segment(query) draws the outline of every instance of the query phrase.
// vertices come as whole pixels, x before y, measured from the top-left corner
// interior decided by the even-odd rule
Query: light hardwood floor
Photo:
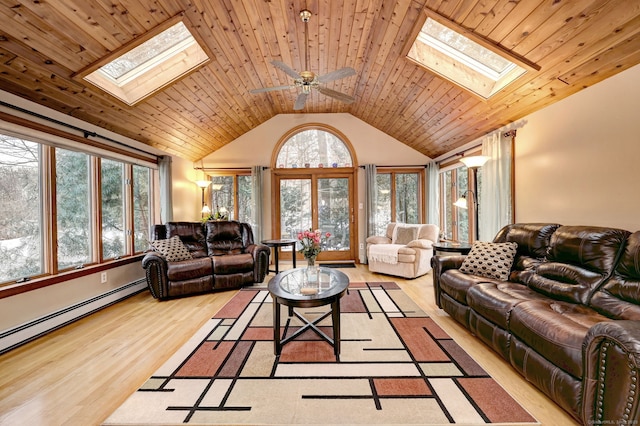
[[[234,295],[236,291],[214,293],[161,302],[157,301],[145,291],[0,356],[0,425],[99,425],[201,326]],[[492,351],[435,306],[431,274],[414,280],[405,280],[395,277],[369,273],[365,265],[341,270],[353,281],[396,281],[413,300],[431,316],[434,320],[543,425],[574,425],[572,418],[519,376],[512,368]]]

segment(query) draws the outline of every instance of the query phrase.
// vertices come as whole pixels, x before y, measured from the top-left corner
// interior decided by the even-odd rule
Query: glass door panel
[[[313,225],[312,215],[311,184],[311,179],[303,179],[284,179],[280,180],[280,239],[286,239],[297,238],[298,232],[311,229]],[[287,250],[291,250],[290,247],[283,248],[283,251]]]
[[[317,202],[318,220],[318,228],[324,233],[328,232],[332,235],[327,241],[323,251],[351,251],[350,234],[350,218],[351,216],[349,194],[349,178],[320,178],[317,180],[318,192]]]
[[[354,235],[352,228],[355,219],[352,196],[353,192],[353,177],[344,173],[338,174],[325,170],[317,173],[289,175],[280,175],[275,178],[275,189],[280,193],[275,195],[276,215],[280,217],[276,222],[275,234],[281,239],[297,239],[297,235],[300,231],[320,229],[324,233],[328,232],[332,235],[323,246],[322,251],[318,257],[319,261],[348,260],[355,260],[356,252],[353,239]],[[292,248],[288,247],[282,248],[282,259],[291,259]],[[303,260],[302,255],[298,253],[296,258]]]

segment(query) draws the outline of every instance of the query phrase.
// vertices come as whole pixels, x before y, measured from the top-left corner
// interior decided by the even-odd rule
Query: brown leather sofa
[[[152,232],[152,240],[166,240],[177,235],[191,255],[192,259],[170,262],[158,251],[150,251],[143,258],[142,265],[145,269],[147,282],[152,295],[158,299],[164,299],[224,289],[237,288],[247,284],[263,282],[268,270],[270,250],[267,246],[254,243],[252,230],[249,224],[235,221],[209,221],[205,222],[169,222],[164,225],[154,225]]]
[[[640,371],[640,231],[632,234],[624,230],[603,227],[563,226],[556,224],[513,224],[501,229],[493,242],[517,242],[517,252],[507,282],[462,273],[459,269],[466,256],[435,256],[432,260],[435,296],[437,304],[510,363],[518,372],[583,424],[637,424],[640,420],[638,390]]]

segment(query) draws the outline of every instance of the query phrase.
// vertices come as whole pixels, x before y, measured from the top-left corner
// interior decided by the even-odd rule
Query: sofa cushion
[[[578,226],[560,226],[552,236],[547,258],[548,262],[542,263],[535,268],[535,274],[528,276],[527,285],[553,298],[586,305],[594,292],[612,272],[619,255],[630,232],[613,228]]]
[[[212,258],[213,262],[213,270],[215,275],[224,275],[240,273],[253,271],[254,262],[253,261],[253,257],[248,253],[243,254],[232,254],[221,256],[215,256]]]
[[[474,242],[471,250],[460,267],[460,271],[466,273],[504,281],[508,279],[509,275],[517,249],[517,243],[513,242],[500,243],[478,242]]]
[[[166,231],[166,239],[175,236],[179,236],[184,245],[185,245],[193,257],[203,257],[207,256],[207,252],[203,225],[199,222],[169,222],[165,225]]]
[[[455,300],[467,306],[467,295],[470,288],[482,282],[494,282],[493,280],[483,277],[475,275],[469,275],[462,272],[458,269],[449,269],[442,273],[440,277],[440,281],[439,285],[442,293],[445,293]]]
[[[191,254],[178,236],[174,236],[170,238],[162,240],[154,240],[150,242],[151,245],[154,250],[160,252],[168,262],[175,262],[190,259],[192,259]]]
[[[482,317],[503,329],[508,331],[511,312],[515,306],[528,300],[543,299],[548,299],[547,297],[530,289],[524,285],[516,283],[506,282],[495,282],[493,283],[480,283],[470,288],[467,294],[467,302],[470,307]]]
[[[167,278],[171,281],[186,281],[202,277],[210,276],[213,274],[213,270],[211,258],[207,257],[202,258],[198,258],[176,262],[169,263],[167,266]]]
[[[415,262],[416,258],[416,254],[415,249],[408,247],[400,247],[398,250],[398,262],[407,263],[411,263]]]
[[[498,233],[494,239],[495,243],[508,242],[516,242],[518,245],[517,256],[524,256],[542,259],[546,257],[550,239],[556,229],[561,226],[559,224],[539,223],[528,223],[522,224],[518,223],[505,226]]]
[[[244,244],[241,223],[234,221],[208,221],[206,224],[206,241],[209,255],[215,256],[229,254],[238,254],[243,252],[245,247]]]
[[[583,378],[582,344],[589,329],[597,323],[610,320],[595,311],[583,305],[555,300],[554,299],[527,301],[519,304],[513,308],[509,325],[512,334],[558,367],[579,379]]]
[[[626,242],[624,251],[612,275],[594,294],[589,305],[607,317],[626,320],[640,320],[640,230],[630,235]]]
[[[495,243],[508,242],[516,242],[518,247],[512,268],[509,277],[509,281],[521,283],[526,283],[526,271],[533,269],[539,264],[546,260],[547,253],[551,236],[560,225],[547,223],[518,223],[507,225],[500,230],[494,239]]]

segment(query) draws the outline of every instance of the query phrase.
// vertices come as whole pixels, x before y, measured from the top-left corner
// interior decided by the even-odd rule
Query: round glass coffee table
[[[310,328],[334,347],[334,353],[339,356],[340,350],[340,300],[347,291],[350,279],[342,272],[331,268],[320,267],[310,270],[304,268],[292,269],[281,272],[271,279],[268,285],[268,289],[273,300],[274,342],[274,355],[279,355],[284,344],[294,339],[305,331]],[[295,316],[305,324],[299,330],[282,340],[280,338],[281,304],[289,307],[288,313],[290,317]],[[323,306],[330,305],[332,309],[313,321],[307,319],[294,310],[294,308],[306,308]],[[328,336],[318,328],[317,324],[329,315],[332,315],[333,338]]]

